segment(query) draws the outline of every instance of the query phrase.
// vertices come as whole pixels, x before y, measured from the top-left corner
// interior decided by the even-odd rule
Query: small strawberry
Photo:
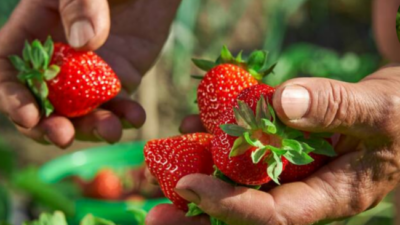
[[[322,138],[311,135],[307,140],[302,132],[292,129],[283,125],[276,116],[270,103],[275,89],[267,85],[261,84],[250,87],[242,91],[237,98],[237,104],[233,104],[233,110],[229,110],[221,116],[219,121],[220,127],[215,133],[215,137],[212,142],[212,151],[214,162],[217,167],[223,174],[239,184],[250,185],[261,185],[273,180],[279,184],[279,177],[289,164],[301,165],[305,165],[313,162],[313,158],[308,155],[312,152],[319,154],[323,154],[331,156],[335,154],[331,145]]]
[[[174,190],[177,183],[181,178],[189,174],[197,173],[208,174],[212,174],[213,170],[213,163],[211,154],[208,149],[210,146],[210,142],[213,136],[209,134],[197,133],[195,134],[185,135],[169,138],[149,141],[144,148],[145,160],[148,167],[151,173],[157,180],[166,197],[167,197],[180,209],[187,211],[188,209],[188,202],[179,196]]]
[[[84,196],[97,199],[112,200],[116,200],[120,198],[123,193],[123,184],[120,177],[113,170],[109,169],[103,169],[98,172],[93,180],[83,186],[84,188],[83,192]]]
[[[120,92],[121,85],[119,80],[109,65],[93,52],[80,52],[63,43],[53,43],[49,37],[43,46],[37,39],[31,45],[26,42],[22,60],[19,56],[11,56],[10,60],[13,64],[20,72],[18,78],[29,87],[37,99],[47,116],[54,112],[69,118],[83,116],[114,97]]]
[[[267,55],[268,53],[264,51],[256,51],[252,53],[247,61],[243,61],[240,53],[235,59],[225,46],[216,62],[201,60],[193,60],[194,63],[200,68],[207,72],[204,77],[194,76],[196,78],[201,78],[197,93],[197,100],[200,112],[200,118],[207,131],[213,134],[216,132],[217,124],[219,116],[231,107],[231,105],[242,90],[248,87],[258,84],[263,78],[265,76],[272,72],[274,66],[270,67],[266,67]]]

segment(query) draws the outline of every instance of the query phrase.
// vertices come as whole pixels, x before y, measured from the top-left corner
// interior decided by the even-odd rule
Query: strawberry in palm
[[[209,149],[211,140],[213,136],[209,134],[196,133],[194,134],[185,135],[169,138],[149,141],[144,148],[145,160],[151,174],[157,179],[160,186],[166,197],[167,197],[180,209],[187,211],[188,209],[188,202],[179,196],[174,190],[177,183],[181,178],[189,174],[197,173],[212,174],[213,170],[213,163],[211,154]]]
[[[233,110],[228,110],[225,114],[220,117],[219,124],[221,124],[221,129],[217,129],[215,136],[212,142],[212,153],[215,164],[222,173],[237,183],[247,185],[261,185],[273,180],[278,184],[280,175],[285,172],[287,167],[291,165],[306,165],[312,163],[313,159],[309,153],[333,156],[335,154],[332,147],[327,141],[320,137],[311,134],[309,138],[305,139],[303,133],[285,126],[281,124],[269,102],[272,98],[275,89],[267,85],[262,84],[248,88],[241,92],[237,98],[237,102],[233,106]],[[286,176],[291,179],[296,179],[296,173],[287,173]]]
[[[26,43],[22,59],[17,56],[11,56],[10,59],[13,64],[19,71],[19,79],[27,84],[37,99],[41,106],[47,116],[54,112],[69,118],[83,116],[114,97],[118,94],[121,88],[120,81],[111,68],[97,55],[93,52],[80,52],[63,43],[53,43],[49,38],[43,46],[37,39],[32,44]]]
[[[201,69],[207,72],[204,77],[195,76],[195,78],[201,78],[197,93],[197,99],[200,112],[200,118],[207,131],[213,134],[215,133],[218,126],[218,119],[225,111],[229,109],[239,93],[246,88],[257,84],[267,75],[271,72],[274,66],[270,67],[267,66],[267,52],[263,51],[256,51],[250,55],[249,60],[243,61],[240,53],[235,59],[226,47],[222,49],[221,55],[216,62],[201,60],[193,60],[194,63]]]

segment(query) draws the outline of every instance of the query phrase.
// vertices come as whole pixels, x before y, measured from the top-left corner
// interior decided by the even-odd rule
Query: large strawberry
[[[213,163],[211,154],[209,150],[211,140],[213,136],[209,134],[198,133],[196,134],[185,135],[169,138],[149,141],[144,148],[145,160],[148,167],[152,175],[157,179],[160,186],[165,195],[179,208],[186,211],[188,210],[188,202],[179,196],[174,190],[177,183],[181,178],[189,174],[197,173],[208,174],[212,174],[213,170]]]
[[[215,164],[221,172],[232,180],[240,184],[251,185],[261,185],[273,180],[279,184],[279,177],[288,164],[305,165],[313,162],[313,158],[309,154],[312,152],[316,154],[323,154],[331,156],[335,154],[331,145],[321,137],[312,135],[306,139],[303,133],[285,126],[278,120],[270,103],[274,92],[273,88],[267,85],[261,84],[246,89],[241,92],[237,98],[237,102],[233,106],[233,110],[229,110],[220,117],[219,124],[221,124],[221,129],[217,129],[215,136],[212,142],[212,153]]]
[[[214,134],[218,125],[218,119],[222,113],[229,109],[239,93],[246,88],[257,84],[267,75],[271,72],[274,66],[270,67],[267,66],[267,57],[268,53],[264,51],[256,51],[250,55],[247,61],[243,60],[240,53],[235,59],[225,46],[224,47],[219,58],[214,62],[202,60],[192,60],[196,65],[207,72],[204,77],[194,76],[202,79],[199,85],[197,93],[197,99],[200,112],[200,118],[207,131]]]
[[[55,43],[49,38],[43,46],[37,39],[32,44],[26,43],[23,53],[23,58],[16,56],[11,56],[10,60],[13,64],[20,72],[18,77],[22,81],[29,87],[37,99],[47,116],[54,111],[58,114],[68,117],[76,117],[84,115],[116,96],[119,92],[121,88],[121,83],[109,65],[93,52],[80,52],[63,43]]]

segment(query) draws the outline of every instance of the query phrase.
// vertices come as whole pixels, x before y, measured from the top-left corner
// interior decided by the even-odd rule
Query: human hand
[[[400,181],[400,139],[399,134],[400,110],[400,67],[394,65],[382,69],[355,84],[319,78],[302,78],[291,80],[278,87],[273,99],[274,107],[280,119],[289,126],[310,132],[329,132],[342,134],[335,148],[339,156],[330,163],[303,181],[285,184],[266,192],[240,187],[234,187],[217,179],[205,175],[195,174],[184,177],[177,184],[177,193],[189,201],[197,204],[206,213],[231,225],[306,224],[331,221],[353,216],[377,205],[387,193],[391,191]],[[209,219],[205,216],[186,218],[183,212],[177,210],[171,205],[162,205],[155,208],[149,213],[146,224],[150,225],[209,224]],[[181,127],[184,132],[188,125],[187,120]],[[190,120],[197,120],[194,116]]]
[[[87,141],[105,141],[111,143],[117,142],[121,137],[123,128],[137,128],[143,125],[145,118],[145,112],[141,106],[130,99],[130,95],[137,87],[146,71],[151,67],[159,53],[168,35],[170,26],[179,4],[180,0],[165,1],[161,0],[108,0],[99,0],[95,1],[85,0],[22,0],[7,23],[0,31],[0,111],[10,118],[21,133],[41,143],[51,143],[65,149],[76,139]],[[56,41],[63,41],[80,50],[97,50],[98,54],[109,63],[121,80],[123,90],[120,95],[93,112],[81,118],[70,119],[57,115],[53,115],[47,118],[41,118],[39,110],[35,100],[28,89],[17,80],[17,74],[8,60],[8,56],[12,54],[20,54],[26,39],[31,40],[36,39],[45,40],[49,34]]]

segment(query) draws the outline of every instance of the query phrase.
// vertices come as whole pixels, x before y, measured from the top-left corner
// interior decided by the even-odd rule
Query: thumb
[[[66,36],[66,38],[71,46],[77,49],[84,50],[95,50],[104,44],[108,36],[110,28],[110,12],[107,0],[60,0],[60,12]]]
[[[383,116],[387,114],[387,99],[382,93],[379,83],[372,80],[358,83],[348,83],[329,79],[319,78],[301,78],[288,81],[277,88],[273,98],[273,104],[277,114],[283,123],[291,127],[302,130],[313,132],[333,132],[356,136],[360,138],[364,138],[377,133],[382,124],[380,122]]]

